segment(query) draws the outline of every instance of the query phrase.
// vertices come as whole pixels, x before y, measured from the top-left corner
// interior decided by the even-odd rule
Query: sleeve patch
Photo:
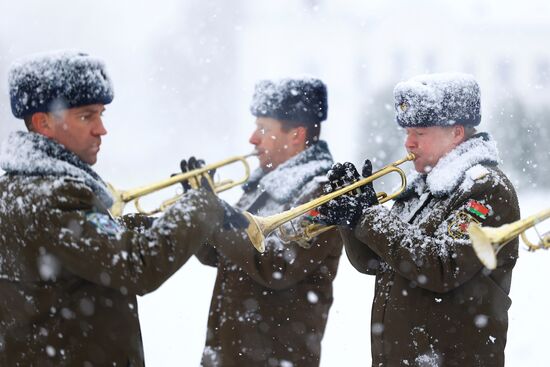
[[[304,220],[311,222],[313,222],[319,217],[320,213],[315,209],[313,209],[311,210],[305,214],[304,215]]]
[[[472,222],[479,223],[477,219],[468,213],[464,211],[459,211],[454,220],[449,224],[448,229],[448,234],[456,240],[460,239],[464,239],[468,238],[468,233],[467,231],[469,226]]]
[[[486,219],[488,214],[489,214],[489,210],[487,207],[475,200],[470,200],[467,205],[466,210],[471,214],[478,218],[484,220]]]
[[[95,226],[98,233],[105,234],[109,236],[117,236],[123,232],[123,227],[109,216],[110,215],[94,212],[86,214],[86,220]]]

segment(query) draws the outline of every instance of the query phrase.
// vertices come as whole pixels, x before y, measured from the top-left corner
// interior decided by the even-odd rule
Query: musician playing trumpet
[[[476,132],[475,127],[481,122],[479,86],[472,76],[460,74],[434,74],[420,76],[398,84],[393,91],[397,123],[406,130],[405,148],[415,155],[414,172],[409,176],[407,188],[397,199],[391,209],[376,204],[376,195],[370,185],[362,188],[362,193],[355,196],[340,196],[319,208],[326,223],[340,225],[348,258],[359,272],[377,276],[372,311],[371,334],[372,366],[503,366],[508,322],[507,315],[511,302],[509,296],[512,272],[517,256],[517,239],[498,254],[498,266],[493,272],[485,269],[474,253],[466,230],[472,221],[495,227],[519,219],[518,201],[513,186],[498,166],[499,159],[496,144],[488,134]],[[327,185],[326,191],[331,191],[337,182],[359,175],[350,163],[335,166],[328,175],[333,185]],[[370,175],[370,162],[366,162],[364,175]]]
[[[223,204],[213,193],[203,189],[190,192],[166,211],[151,228],[137,231],[114,220],[108,211],[114,201],[103,180],[91,167],[96,163],[102,137],[107,134],[102,115],[106,107],[114,98],[113,87],[103,61],[87,54],[73,51],[60,51],[30,56],[15,62],[9,73],[9,87],[12,111],[15,117],[24,120],[28,131],[13,132],[2,145],[0,166],[6,173],[0,177],[0,190],[2,194],[0,252],[0,366],[144,366],[144,359],[136,296],[152,292],[182,266],[214,231],[213,222],[224,222]]]
[[[318,366],[322,339],[332,299],[332,283],[335,277],[343,243],[335,229],[308,241],[286,241],[276,232],[266,238],[265,252],[261,254],[252,247],[246,231],[248,221],[243,217],[244,225],[231,231],[221,231],[211,244],[200,249],[197,256],[204,264],[217,267],[217,277],[212,297],[205,347],[202,360],[203,366]],[[322,192],[321,186],[333,161],[326,142],[319,140],[321,123],[327,118],[327,93],[325,84],[321,80],[310,78],[260,81],[256,86],[250,112],[256,117],[256,126],[249,140],[257,151],[260,165],[243,188],[245,192],[236,206],[253,214],[269,215],[277,213],[319,196]]]

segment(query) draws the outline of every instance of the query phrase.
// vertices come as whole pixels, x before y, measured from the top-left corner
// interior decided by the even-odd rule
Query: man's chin
[[[419,173],[423,174],[426,173],[425,170],[425,166],[420,164],[416,164],[416,161],[414,165],[415,166],[415,170]]]
[[[260,166],[263,171],[266,172],[272,171],[275,168],[273,163],[270,161],[260,161]]]
[[[428,165],[415,165],[415,170],[419,173],[423,174],[427,174],[430,173],[433,168],[432,166]]]
[[[94,165],[97,161],[97,154],[96,156],[83,158],[82,160],[89,165]]]

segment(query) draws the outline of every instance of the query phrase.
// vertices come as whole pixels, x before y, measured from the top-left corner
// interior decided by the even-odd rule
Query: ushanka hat
[[[402,127],[452,126],[457,124],[467,126],[476,126],[481,122],[480,89],[477,82],[470,74],[450,73],[448,74],[430,74],[417,76],[407,81],[398,83],[394,90],[394,100],[397,123]]]
[[[55,110],[72,108],[92,104],[108,104],[114,99],[114,93],[112,83],[108,75],[103,61],[81,52],[71,51],[58,51],[47,53],[37,54],[17,61],[13,64],[9,72],[8,79],[12,113],[19,119],[37,112],[49,112]]]
[[[250,110],[253,115],[259,117],[269,117],[284,121],[301,122],[311,124],[315,124],[326,120],[328,107],[326,86],[321,80],[313,78],[300,78],[300,79],[262,80],[256,84]]]

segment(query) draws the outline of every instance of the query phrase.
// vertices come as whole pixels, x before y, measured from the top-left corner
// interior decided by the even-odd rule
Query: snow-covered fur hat
[[[326,86],[321,80],[313,78],[299,78],[301,79],[262,80],[256,84],[254,93],[250,109],[253,115],[259,117],[269,117],[284,121],[301,122],[311,124],[315,124],[326,120],[328,107]]]
[[[394,90],[394,100],[397,123],[402,127],[451,126],[457,124],[467,126],[476,126],[481,122],[480,89],[474,77],[468,74],[450,73],[448,74],[431,74],[417,76],[407,81],[398,83]]]
[[[103,61],[80,52],[72,51],[57,51],[46,53],[36,54],[15,62],[10,69],[8,78],[12,112],[16,118],[22,118],[37,112],[47,112],[60,109],[72,108],[92,104],[108,104],[113,100],[114,94],[112,84]]]

